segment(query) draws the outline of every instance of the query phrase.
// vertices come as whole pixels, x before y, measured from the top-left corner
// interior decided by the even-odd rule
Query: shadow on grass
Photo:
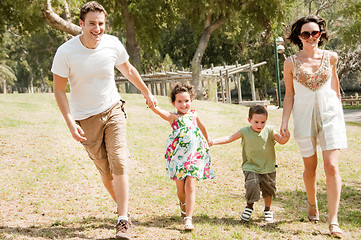
[[[6,235],[19,236],[23,236],[27,238],[34,239],[38,238],[51,239],[64,239],[73,238],[90,239],[109,240],[115,238],[98,238],[90,237],[83,233],[81,233],[90,229],[111,229],[115,231],[114,218],[109,218],[101,219],[103,218],[88,217],[90,218],[85,218],[78,222],[74,223],[70,223],[54,222],[51,226],[45,227],[41,226],[20,227],[16,227],[0,226],[0,239],[6,239],[5,237]],[[80,227],[73,227],[73,225],[80,225]],[[11,237],[8,239],[12,239]]]
[[[299,229],[285,229],[280,227],[281,225],[288,224],[293,224],[299,221],[293,219],[287,220],[276,221],[273,223],[267,223],[262,219],[252,219],[248,222],[233,218],[224,218],[210,217],[207,215],[202,215],[200,216],[193,216],[193,222],[198,230],[203,227],[201,225],[203,224],[223,226],[227,228],[230,226],[236,229],[241,226],[242,227],[248,229],[253,232],[256,231],[261,231],[270,233],[281,234],[296,236],[301,235],[305,235],[309,234],[309,230]],[[190,233],[182,230],[182,219],[178,216],[159,216],[147,221],[134,221],[135,225],[146,227],[160,228],[164,228],[172,230],[176,230],[184,234]],[[313,229],[311,235],[316,236],[320,236],[329,237],[329,233],[323,233],[315,229]],[[239,230],[235,230],[236,233]],[[174,224],[176,221],[176,225]]]
[[[360,209],[361,203],[361,191],[360,182],[354,181],[343,181],[338,217],[341,224],[348,224],[357,227],[361,226],[361,213]],[[303,222],[308,221],[307,216],[307,197],[305,192],[301,190],[296,190],[298,191],[280,192],[277,193],[277,197],[274,201],[280,203],[285,210],[286,213],[291,213],[295,216],[298,221]],[[327,192],[326,194],[325,184],[319,187],[317,194],[318,204],[320,215],[320,222],[328,222]]]
[[[240,225],[249,229],[257,229],[271,233],[291,234],[295,236],[302,234],[310,234],[301,229],[294,228],[285,230],[280,225],[297,223],[298,222],[307,222],[307,198],[305,192],[301,190],[296,191],[278,192],[277,197],[274,201],[283,207],[284,211],[284,219],[271,224],[267,224],[260,219],[255,219],[248,222],[242,222],[238,219],[225,217],[221,218],[204,215],[194,216],[193,218],[195,225],[200,225],[204,224],[215,225],[232,226],[236,227]],[[101,218],[89,217],[76,222],[66,223],[68,222],[55,222],[49,226],[11,227],[0,225],[0,239],[6,239],[7,235],[14,236],[23,236],[27,238],[62,239],[72,238],[108,240],[115,238],[96,238],[87,236],[86,232],[90,229],[102,229],[115,230],[114,218]],[[339,215],[339,219],[341,226],[344,224],[357,228],[361,226],[361,214],[360,210],[361,202],[361,187],[358,181],[343,182]],[[182,221],[180,216],[164,216],[156,216],[150,220],[144,221],[134,219],[133,222],[134,227],[140,226],[148,228],[164,228],[184,232],[181,227]],[[328,218],[326,187],[324,185],[319,187],[317,196],[320,213],[320,221],[326,223]],[[312,235],[318,235],[329,236],[329,235],[314,229]]]

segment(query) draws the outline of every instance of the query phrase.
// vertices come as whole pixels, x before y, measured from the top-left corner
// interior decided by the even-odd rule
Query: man
[[[130,239],[131,223],[128,217],[129,180],[128,175],[130,162],[126,139],[126,115],[124,111],[124,102],[120,97],[114,81],[114,66],[142,92],[149,107],[157,106],[157,101],[146,86],[135,68],[128,61],[129,57],[124,47],[116,37],[104,34],[107,12],[99,3],[92,1],[83,5],[80,11],[79,23],[83,31],[81,35],[75,37],[60,46],[55,55],[52,68],[54,83],[54,93],[58,106],[74,139],[81,142],[99,171],[104,185],[117,205],[118,221],[116,228],[116,239]],[[70,85],[70,100],[71,112],[65,89],[68,81]]]

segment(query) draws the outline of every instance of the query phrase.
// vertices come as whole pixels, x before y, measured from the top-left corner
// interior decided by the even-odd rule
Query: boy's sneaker
[[[240,217],[241,217],[241,219],[248,222],[250,220],[253,210],[253,209],[246,207],[245,208],[242,213]]]
[[[264,220],[268,223],[274,223],[273,212],[269,211],[264,211]]]
[[[120,240],[130,240],[131,238],[131,233],[130,233],[132,228],[131,221],[121,220],[117,223],[116,228],[116,234],[115,239]]]

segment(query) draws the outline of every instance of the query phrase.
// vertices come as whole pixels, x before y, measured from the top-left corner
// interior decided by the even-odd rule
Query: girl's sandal
[[[338,224],[336,223],[332,223],[334,224],[330,224],[329,227],[331,237],[338,238],[342,238],[343,233]]]
[[[315,205],[311,205],[308,201],[308,217],[309,221],[315,224],[317,224],[319,220],[319,213],[317,205],[317,200]],[[310,211],[315,212],[316,212],[316,215],[312,215],[311,216]]]
[[[186,212],[184,211],[186,211],[185,207],[185,203],[179,202],[179,204],[181,212],[181,218],[184,218],[186,216]]]
[[[192,217],[184,217],[185,222],[184,229],[186,231],[192,231],[194,229],[194,225],[192,223]]]

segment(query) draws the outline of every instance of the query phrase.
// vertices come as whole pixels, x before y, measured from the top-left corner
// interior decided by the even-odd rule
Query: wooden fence
[[[361,105],[361,99],[357,96],[358,97],[354,96],[348,96],[350,97],[346,97],[341,99],[342,103],[342,105]]]

